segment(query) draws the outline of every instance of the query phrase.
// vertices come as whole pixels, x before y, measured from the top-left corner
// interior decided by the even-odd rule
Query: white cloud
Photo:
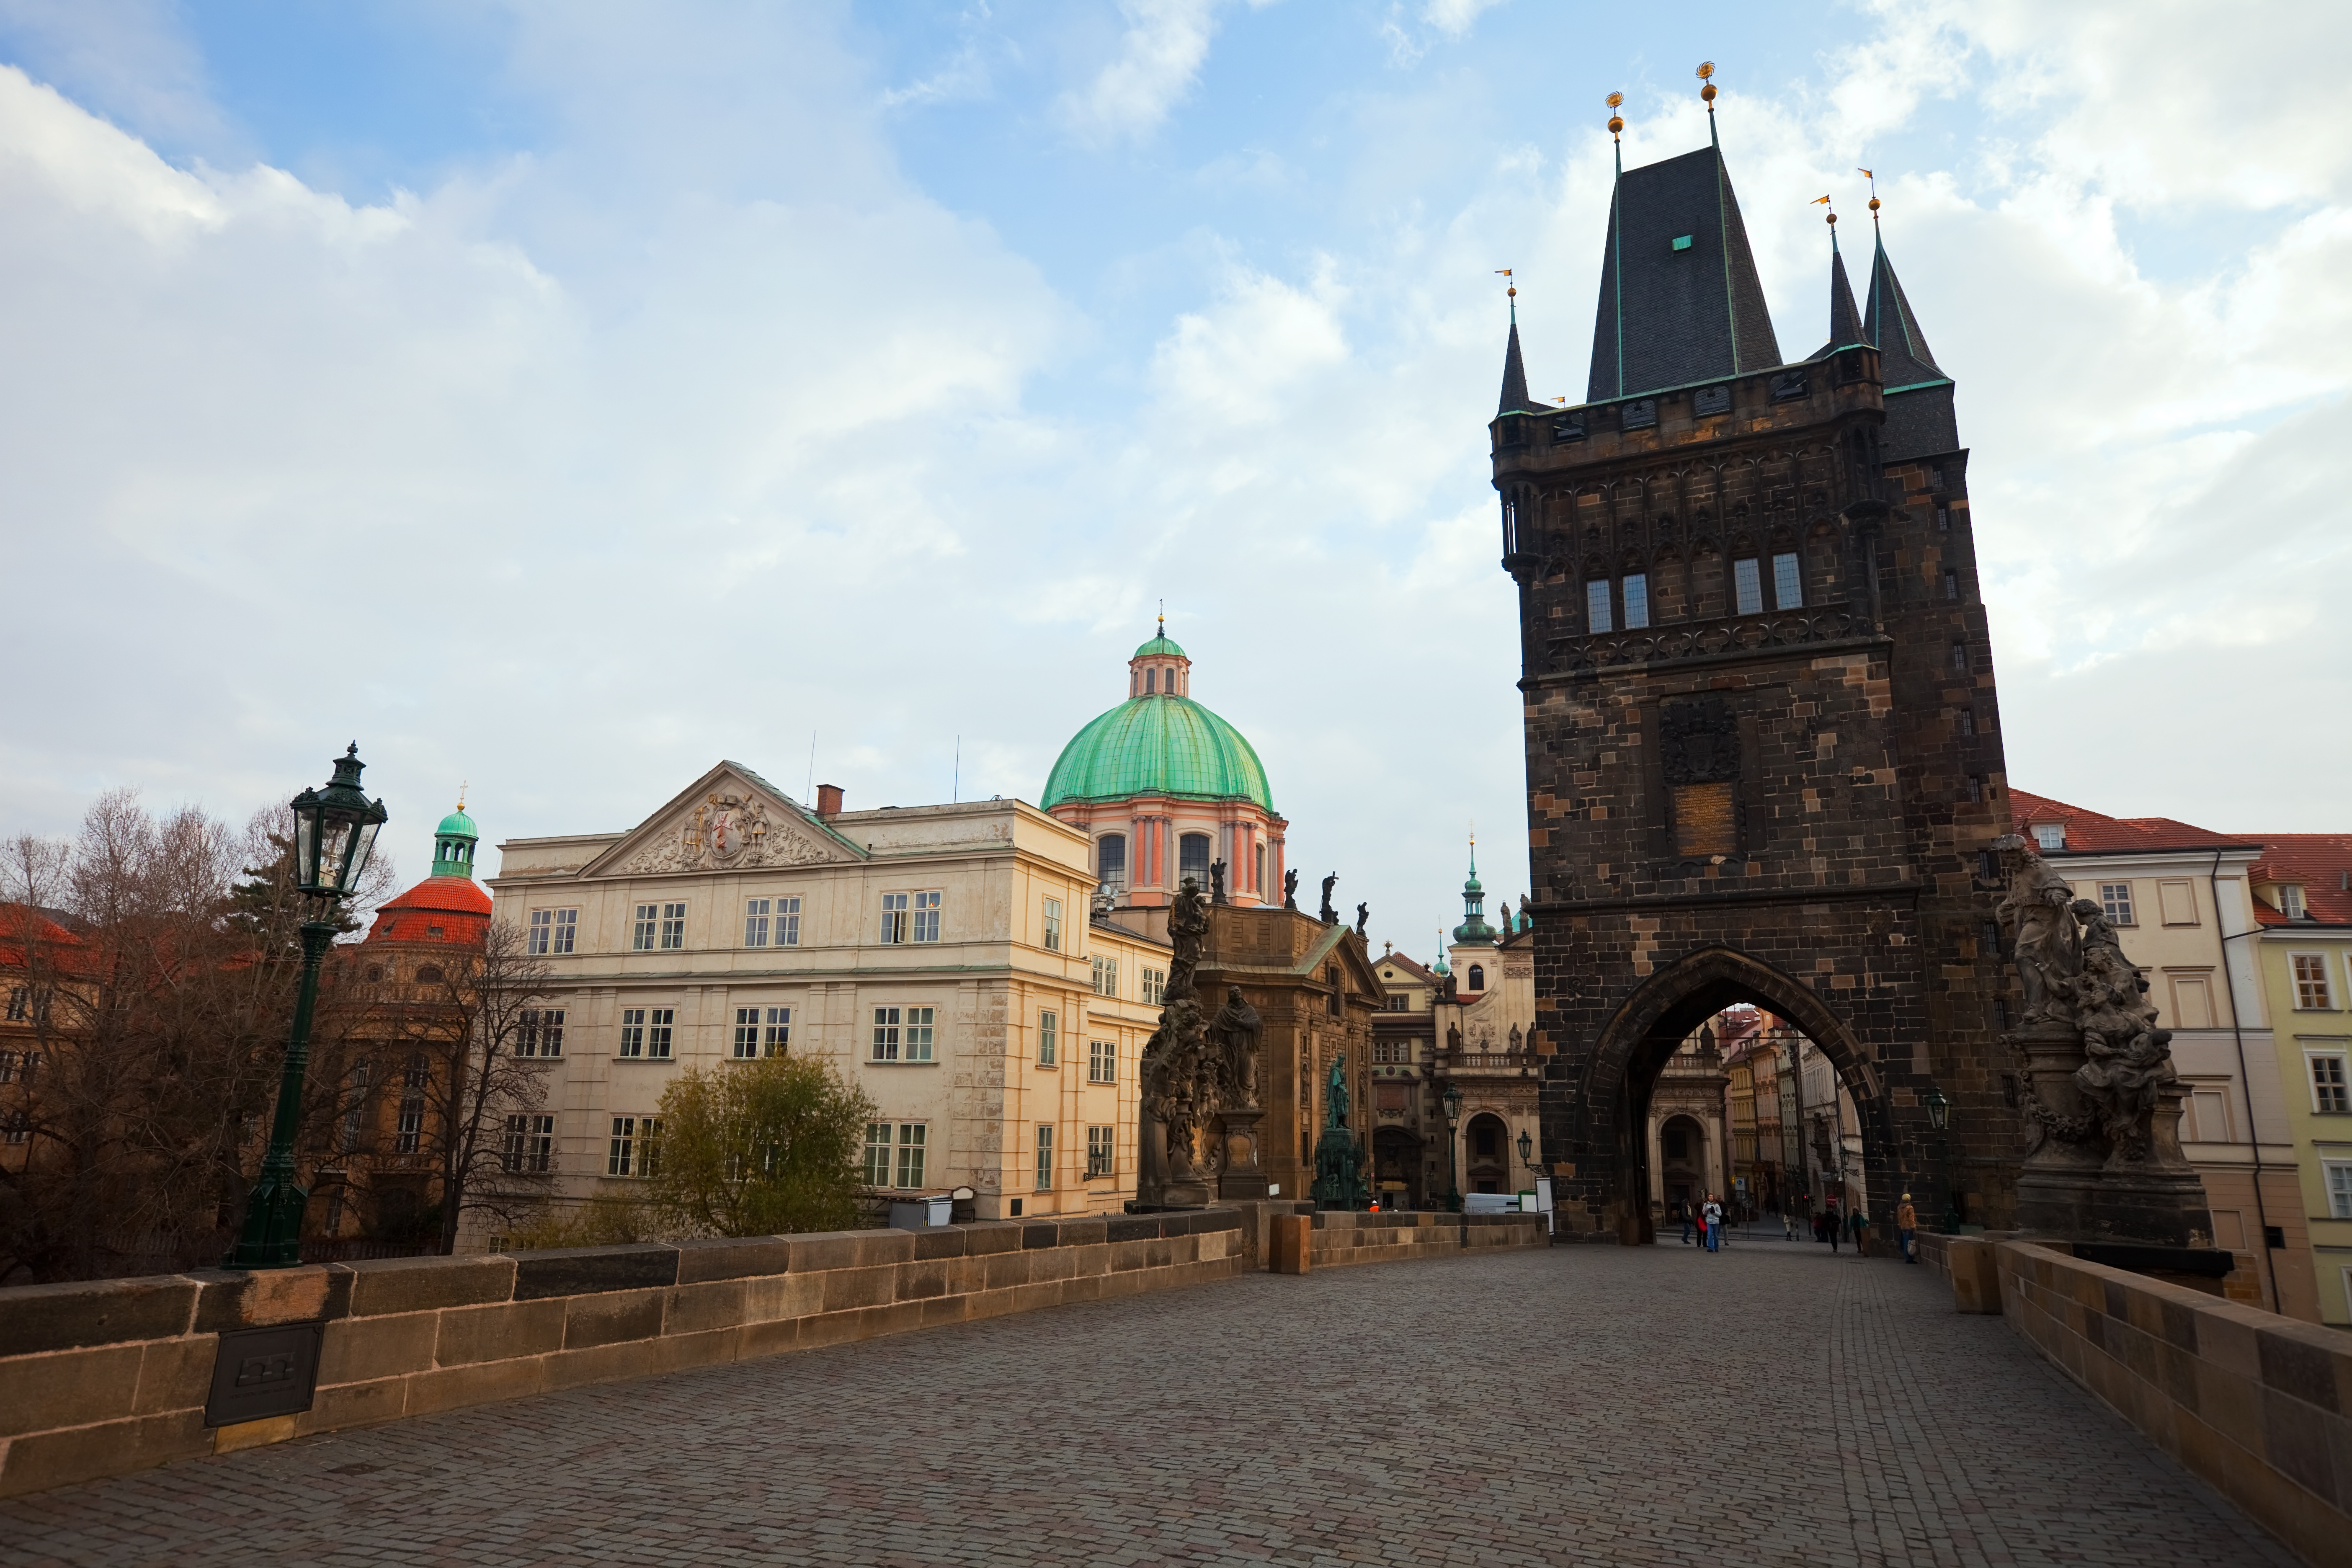
[[[1121,0],[1119,10],[1127,22],[1116,58],[1101,68],[1085,88],[1064,94],[1057,106],[1063,121],[1081,141],[1099,144],[1143,136],[1158,127],[1192,89],[1216,29],[1217,0]]]
[[[1457,37],[1469,31],[1481,15],[1501,4],[1505,0],[1428,0],[1423,10],[1423,20],[1430,26],[1448,36]]]

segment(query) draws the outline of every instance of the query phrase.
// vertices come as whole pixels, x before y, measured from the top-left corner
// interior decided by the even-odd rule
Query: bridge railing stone
[[[1167,1215],[991,1222],[917,1232],[880,1230],[437,1258],[389,1258],[251,1273],[220,1270],[131,1279],[0,1289],[0,1495],[12,1495],[194,1457],[593,1383],[745,1359],[1071,1302],[1107,1299],[1229,1278],[1245,1266],[1240,1215],[1228,1208]],[[208,1426],[224,1335],[316,1324],[316,1376],[308,1409]]]
[[[2027,1243],[2009,1239],[1994,1245],[2003,1316],[2050,1361],[2312,1563],[2352,1563],[2352,1336]]]

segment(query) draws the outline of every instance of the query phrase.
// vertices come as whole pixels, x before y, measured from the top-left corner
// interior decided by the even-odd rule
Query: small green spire
[[[436,831],[432,876],[470,879],[478,836],[476,825],[465,810],[463,787],[456,810],[442,819]]]

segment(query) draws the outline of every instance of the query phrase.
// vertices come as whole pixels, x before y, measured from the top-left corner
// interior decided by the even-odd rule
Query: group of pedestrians
[[[1726,1241],[1724,1208],[1717,1195],[1709,1192],[1699,1205],[1695,1205],[1686,1201],[1678,1204],[1683,1223],[1683,1242],[1686,1245],[1695,1243],[1708,1252],[1719,1251]]]

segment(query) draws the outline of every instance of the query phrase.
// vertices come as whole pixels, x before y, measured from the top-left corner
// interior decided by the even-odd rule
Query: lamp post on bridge
[[[1943,1228],[1947,1235],[1958,1235],[1965,1219],[1960,1208],[1949,1131],[1950,1102],[1938,1087],[1931,1085],[1922,1098],[1927,1111],[1931,1128],[1938,1133],[1942,1147],[1947,1205]]]
[[[320,964],[338,931],[334,917],[342,900],[355,890],[387,812],[381,801],[370,802],[358,785],[364,765],[357,757],[355,741],[334,766],[334,774],[324,790],[305,789],[291,803],[296,826],[293,852],[295,889],[311,901],[301,927],[303,965],[267,1154],[249,1201],[240,1238],[224,1263],[229,1268],[246,1269],[286,1268],[299,1264],[299,1235],[308,1193],[296,1181],[294,1152]]]
[[[1446,1205],[1449,1212],[1459,1212],[1462,1207],[1462,1198],[1458,1185],[1455,1145],[1463,1096],[1457,1083],[1450,1079],[1440,1097],[1444,1110],[1448,1134],[1448,1191]]]

